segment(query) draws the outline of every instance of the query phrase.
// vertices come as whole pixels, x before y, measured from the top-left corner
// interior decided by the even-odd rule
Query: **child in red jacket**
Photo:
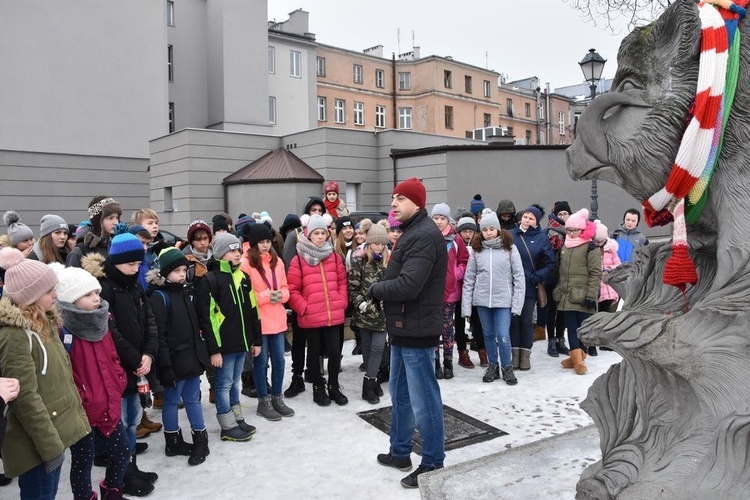
[[[345,310],[348,304],[347,277],[343,260],[332,248],[327,225],[323,217],[317,214],[311,216],[304,232],[298,235],[297,254],[292,260],[288,269],[288,282],[290,295],[289,304],[297,314],[299,325],[304,331],[308,346],[308,366],[313,379],[313,391],[314,401],[321,406],[330,405],[332,399],[339,405],[347,405],[348,399],[341,393],[338,381],[340,362],[339,327],[345,322]],[[329,354],[328,369],[329,376],[328,393],[326,392],[325,381],[321,374],[320,359],[323,342]]]
[[[88,500],[92,498],[91,483],[91,470],[93,465],[95,441],[106,451],[109,457],[104,480],[99,483],[102,498],[122,498],[125,471],[130,459],[130,451],[125,427],[121,420],[121,395],[126,385],[126,375],[121,365],[109,327],[108,303],[99,297],[101,287],[97,279],[81,268],[62,268],[58,273],[57,295],[58,307],[63,319],[61,338],[70,356],[74,380],[93,432],[71,447],[71,486],[75,499]]]

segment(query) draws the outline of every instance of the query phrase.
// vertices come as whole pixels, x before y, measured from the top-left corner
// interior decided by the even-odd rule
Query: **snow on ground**
[[[257,401],[241,395],[247,421],[259,430],[247,444],[219,441],[219,427],[215,417],[215,408],[204,399],[203,406],[211,453],[204,464],[194,467],[187,465],[187,457],[166,457],[163,452],[164,440],[161,432],[155,433],[144,440],[150,448],[137,458],[141,470],[156,471],[160,477],[150,498],[167,499],[214,498],[325,499],[417,499],[420,494],[418,489],[407,490],[398,483],[407,473],[378,465],[375,456],[388,451],[388,436],[359,417],[356,413],[375,407],[361,399],[362,374],[358,369],[362,356],[352,357],[353,341],[346,341],[340,382],[350,402],[345,406],[319,407],[312,402],[312,387],[308,383],[306,392],[285,401],[297,414],[278,422],[269,422],[255,415]],[[445,461],[447,467],[592,424],[592,419],[578,407],[594,380],[621,359],[615,352],[603,352],[586,360],[589,371],[583,377],[560,367],[561,358],[551,358],[546,353],[546,341],[535,344],[531,360],[532,370],[517,373],[518,385],[511,387],[500,380],[484,384],[481,379],[484,369],[479,367],[477,352],[470,353],[477,368],[467,369],[454,364],[455,379],[439,381],[444,404],[505,431],[508,435],[448,452]],[[68,472],[70,460],[67,455],[60,484],[59,498],[69,498]],[[0,490],[0,498],[17,497],[17,481]],[[179,412],[184,435],[189,436],[189,427],[184,411]],[[105,469],[94,467],[93,475],[94,485],[103,478]],[[385,395],[378,406],[390,406],[387,384],[383,384]],[[289,385],[291,360],[288,354],[284,390]],[[160,410],[148,409],[151,420],[161,421]],[[412,454],[414,466],[419,464],[420,456]],[[207,396],[208,388],[204,380],[203,394]],[[497,478],[503,483],[513,478]]]

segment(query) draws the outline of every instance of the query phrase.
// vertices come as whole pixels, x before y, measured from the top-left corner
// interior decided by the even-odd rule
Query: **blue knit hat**
[[[480,194],[475,194],[470,204],[470,209],[473,215],[478,215],[485,207],[485,205]]]
[[[115,235],[112,240],[107,259],[114,264],[122,264],[144,260],[145,254],[143,243],[134,235],[129,233],[126,225],[120,222],[115,229]]]

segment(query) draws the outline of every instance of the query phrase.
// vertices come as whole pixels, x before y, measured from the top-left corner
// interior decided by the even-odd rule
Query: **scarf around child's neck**
[[[100,341],[105,336],[108,331],[108,314],[109,304],[102,298],[99,308],[88,311],[81,308],[72,303],[58,301],[57,306],[63,320],[64,327],[73,335],[85,341],[94,342]]]
[[[306,261],[310,266],[315,266],[323,260],[333,253],[333,247],[328,239],[322,247],[318,247],[311,242],[302,232],[298,236],[297,247],[296,247],[298,255]]]

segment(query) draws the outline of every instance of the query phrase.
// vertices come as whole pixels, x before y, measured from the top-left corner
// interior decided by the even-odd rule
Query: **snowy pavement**
[[[312,402],[312,387],[308,384],[304,393],[285,401],[297,414],[278,422],[269,422],[255,415],[257,401],[241,395],[247,421],[259,429],[249,443],[220,442],[214,407],[204,399],[203,405],[211,452],[204,464],[194,467],[187,465],[187,457],[165,457],[163,433],[158,432],[145,439],[150,448],[137,458],[140,469],[159,473],[160,477],[150,498],[167,499],[212,498],[325,499],[415,499],[420,497],[419,489],[407,490],[399,482],[407,473],[378,465],[375,456],[388,451],[388,436],[359,417],[356,412],[390,405],[387,384],[382,385],[385,395],[375,407],[361,399],[362,374],[358,369],[362,357],[350,355],[354,341],[346,341],[340,382],[350,402],[345,406],[319,407]],[[519,384],[511,387],[500,381],[482,383],[483,368],[467,369],[456,365],[454,379],[439,381],[444,404],[505,431],[508,435],[447,452],[446,468],[590,425],[593,421],[579,407],[593,381],[621,358],[615,352],[600,352],[600,356],[586,359],[589,372],[582,377],[560,367],[560,359],[546,356],[546,342],[535,343],[531,360],[532,370],[517,373]],[[69,498],[68,470],[70,461],[67,455],[60,484],[59,498]],[[15,480],[11,485],[0,489],[0,499],[17,497],[17,484]],[[287,354],[284,390],[289,384],[291,359]],[[94,485],[103,477],[104,469],[95,467],[93,473]],[[161,421],[160,410],[148,409],[151,420]],[[498,492],[514,478],[498,478]],[[184,411],[180,411],[181,426],[187,432],[189,428]],[[573,474],[569,491],[574,492],[577,476]],[[420,457],[412,453],[413,465],[418,465]],[[471,352],[472,360],[478,362],[477,352]],[[207,394],[207,384],[204,380],[203,394]],[[528,497],[540,498],[533,491]]]

